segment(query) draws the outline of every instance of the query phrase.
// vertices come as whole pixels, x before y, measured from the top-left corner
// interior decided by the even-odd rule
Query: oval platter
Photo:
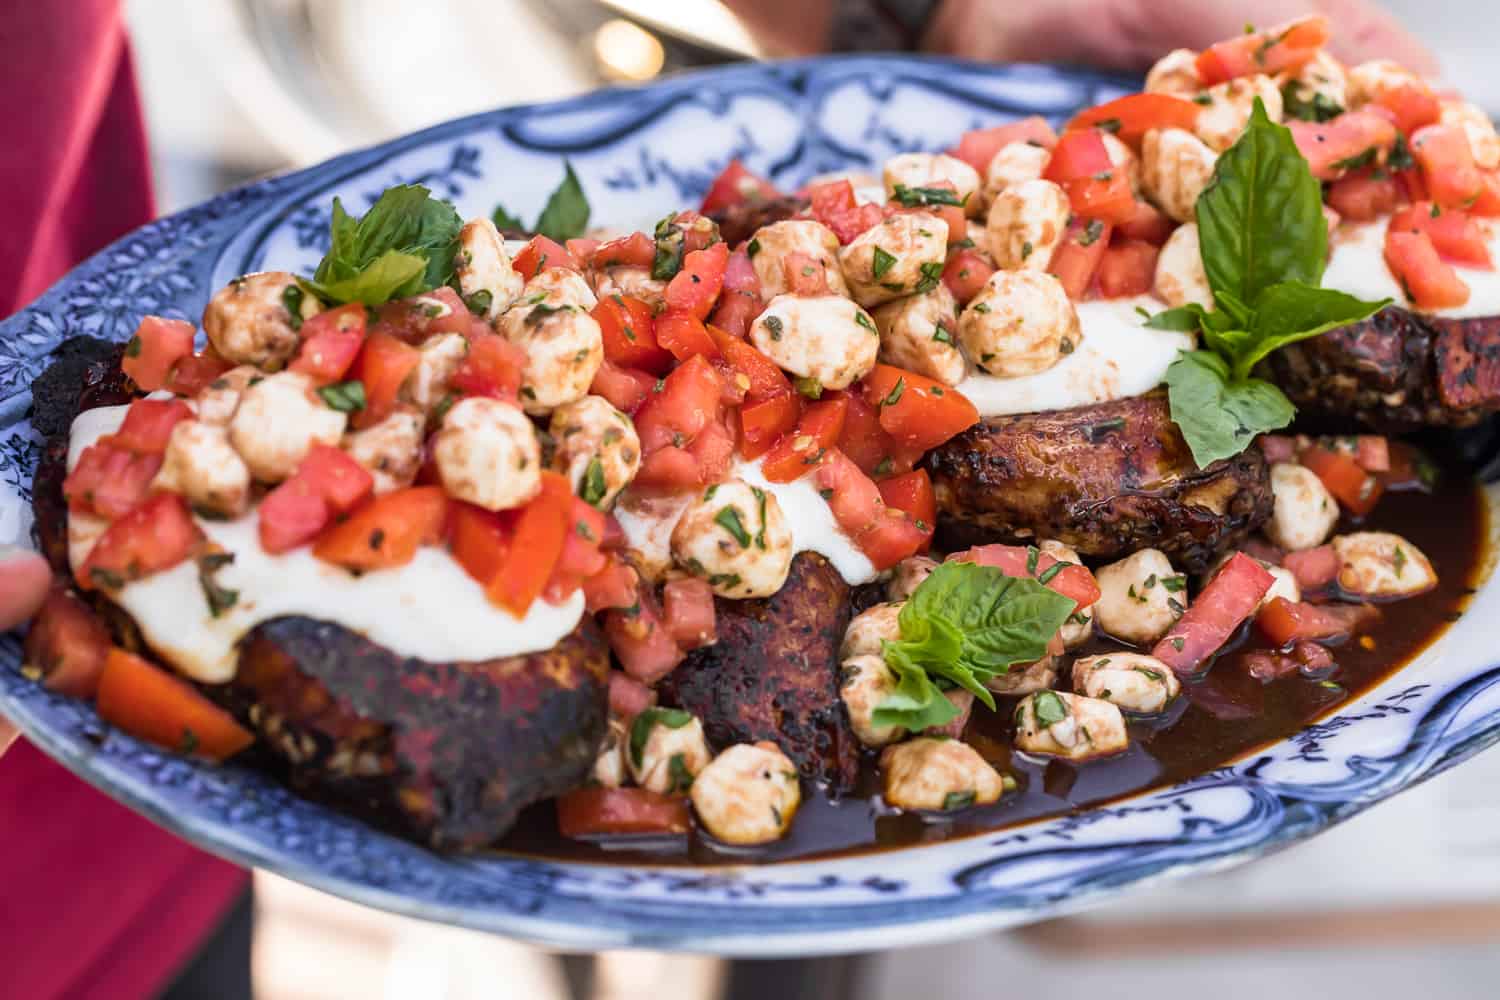
[[[102,724],[89,705],[51,694],[21,675],[18,637],[0,637],[0,709],[40,748],[113,797],[208,851],[371,906],[571,949],[646,947],[749,956],[797,955],[882,949],[952,938],[1058,915],[1157,881],[1236,865],[1296,842],[1450,767],[1500,739],[1500,661],[1484,622],[1500,619],[1500,585],[1487,578],[1462,619],[1416,660],[1362,697],[1289,739],[1194,780],[1061,818],[947,842],[841,859],[716,869],[581,864],[501,856],[443,857],[299,797],[258,771],[210,766],[157,751]],[[236,190],[134,232],[76,268],[29,308],[0,324],[0,541],[28,536],[31,482],[41,443],[28,424],[29,385],[60,341],[80,333],[125,340],[145,312],[196,320],[211,291],[240,273],[267,267],[310,272],[324,250],[332,196],[361,211],[389,184],[419,182],[457,203],[464,217],[489,213],[497,203],[533,216],[570,159],[591,199],[594,223],[637,227],[699,199],[716,172],[736,156],[789,190],[820,171],[876,165],[899,151],[942,148],[963,130],[1037,113],[1059,123],[1075,110],[1129,92],[1131,81],[1080,71],[1028,65],[984,66],[903,56],[744,65],[668,79],[645,88],[605,90],[561,103],[504,109],[466,118]]]

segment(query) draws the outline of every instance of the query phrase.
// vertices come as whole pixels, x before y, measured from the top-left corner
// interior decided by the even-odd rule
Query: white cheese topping
[[[1368,301],[1391,298],[1396,305],[1412,308],[1399,283],[1384,260],[1384,243],[1389,221],[1383,219],[1369,223],[1346,223],[1335,233],[1333,253],[1322,283],[1324,287],[1338,290]],[[1483,317],[1500,315],[1500,271],[1454,265],[1456,273],[1472,290],[1469,300],[1464,306],[1432,311],[1433,315],[1455,318]],[[1500,238],[1488,222],[1481,220],[1479,224],[1486,228],[1491,256],[1500,261]]]
[[[239,592],[235,604],[216,618],[211,615],[193,561],[129,584],[113,597],[134,619],[149,644],[183,673],[203,683],[225,683],[234,677],[238,640],[259,623],[281,616],[298,615],[339,624],[401,655],[436,661],[478,661],[549,649],[576,627],[585,610],[581,591],[557,607],[539,598],[520,620],[487,599],[482,588],[440,547],[423,547],[409,565],[356,576],[314,557],[309,546],[279,555],[269,555],[259,546],[257,513],[232,521],[195,520],[208,538],[236,557],[214,574],[219,586]],[[85,447],[119,428],[126,406],[87,410],[74,421],[69,452],[70,470]],[[99,518],[71,514],[69,521],[70,562],[76,571],[107,524]]]

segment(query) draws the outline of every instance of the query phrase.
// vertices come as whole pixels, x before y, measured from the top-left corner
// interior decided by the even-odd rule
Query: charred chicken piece
[[[709,213],[709,217],[718,225],[721,236],[732,248],[749,239],[762,227],[797,216],[808,208],[808,201],[795,195],[766,201],[747,201],[729,207],[721,211]]]
[[[859,744],[849,724],[838,690],[838,648],[849,619],[849,588],[837,571],[820,555],[804,551],[795,557],[785,586],[771,598],[748,600],[715,599],[718,642],[693,651],[660,685],[663,702],[685,708],[701,720],[710,743],[717,748],[770,739],[795,762],[804,779],[825,781],[834,795],[852,790],[857,774]]]
[[[939,506],[939,529],[949,547],[1054,538],[1090,557],[1116,558],[1144,548],[1160,548],[1178,565],[1197,572],[1268,519],[1273,507],[1268,465],[1256,447],[1200,470],[1170,416],[1165,395],[1154,394],[1068,410],[988,418],[926,456]]]

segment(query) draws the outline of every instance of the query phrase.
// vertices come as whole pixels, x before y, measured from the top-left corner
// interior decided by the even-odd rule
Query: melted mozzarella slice
[[[1323,287],[1335,289],[1368,301],[1390,298],[1395,304],[1410,307],[1402,288],[1384,260],[1384,242],[1389,220],[1380,220],[1375,222],[1343,225],[1335,234],[1333,252],[1322,282]],[[1471,290],[1469,301],[1463,306],[1433,311],[1433,315],[1454,318],[1486,317],[1500,315],[1500,270],[1484,270],[1454,264],[1457,273]],[[1493,258],[1500,260],[1500,239],[1487,222],[1480,221],[1488,230],[1490,251]]]
[[[549,649],[575,629],[585,610],[581,591],[559,606],[538,599],[521,619],[489,602],[483,591],[443,549],[424,546],[409,565],[355,576],[314,557],[307,546],[278,556],[266,553],[258,542],[258,513],[232,521],[196,520],[206,536],[236,558],[213,577],[220,587],[239,592],[235,604],[216,618],[210,613],[195,563],[187,562],[127,585],[113,597],[135,620],[147,642],[184,674],[205,683],[225,683],[234,677],[238,641],[256,625],[281,616],[298,615],[339,624],[400,655],[435,661],[478,661]],[[69,468],[88,444],[119,428],[125,406],[87,410],[74,421],[69,452]],[[107,524],[101,519],[73,514],[69,519],[70,562],[76,571]]]
[[[957,387],[978,409],[981,415],[991,416],[1073,408],[1143,394],[1160,384],[1168,367],[1183,349],[1193,349],[1193,335],[1147,328],[1138,308],[1154,314],[1166,306],[1152,295],[1133,298],[1089,301],[1076,304],[1083,338],[1079,348],[1046,371],[1032,375],[1005,378],[972,372]]]

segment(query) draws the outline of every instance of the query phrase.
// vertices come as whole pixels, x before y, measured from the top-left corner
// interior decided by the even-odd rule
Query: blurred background
[[[1087,915],[960,944],[809,963],[733,963],[641,953],[560,957],[490,937],[389,917],[274,878],[258,877],[255,973],[260,1000],[320,1000],[330,997],[555,1000],[651,997],[675,1000],[977,998],[1014,988],[1034,1000],[1107,993],[1113,998],[1316,996],[1494,998],[1500,990],[1500,755],[1492,753],[1320,838],[1244,869],[1145,892]],[[134,0],[127,4],[154,152],[160,209],[168,213],[261,175],[305,165],[452,117],[501,105],[566,97],[606,83],[645,81],[666,73],[763,55],[731,14],[712,0]],[[1441,55],[1446,79],[1494,114],[1500,111],[1500,72],[1494,66],[1495,0],[1389,0],[1388,5]]]

